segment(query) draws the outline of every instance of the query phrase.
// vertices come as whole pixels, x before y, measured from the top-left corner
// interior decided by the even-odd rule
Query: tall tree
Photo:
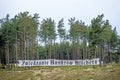
[[[110,50],[109,53],[109,62],[112,62],[113,60],[113,56],[112,55],[114,54],[114,50],[117,49],[117,44],[118,46],[117,41],[118,35],[116,30],[116,26],[112,31],[112,33],[110,41],[109,50]]]
[[[0,48],[3,48],[1,49],[2,51],[2,55],[4,56],[1,56],[3,61],[2,62],[3,64],[6,63],[9,65],[10,62],[11,64],[12,60],[12,56],[11,56],[13,52],[14,54],[14,50],[12,50],[14,46],[15,36],[15,31],[12,25],[11,21],[9,17],[9,15],[8,13],[5,19],[4,17],[1,21],[1,36],[2,44]]]
[[[27,59],[29,54],[27,53],[28,51],[28,47],[31,47],[31,58],[34,59],[36,58],[36,54],[35,49],[37,47],[35,47],[37,35],[38,27],[38,18],[39,18],[38,14],[34,14],[33,18],[30,14],[29,16],[29,12],[22,12],[24,13],[20,13],[16,16],[18,16],[18,24],[17,28],[18,30],[18,34],[21,46],[20,45],[20,50],[22,54],[21,55],[22,60],[23,59]],[[31,45],[33,46],[30,46]]]
[[[70,40],[72,40],[72,48],[73,46],[72,51],[72,59],[75,59],[75,35],[74,28],[75,16],[74,18],[70,18],[68,21],[70,22],[68,23],[70,26],[70,31],[69,32]]]
[[[63,40],[65,36],[64,21],[63,17],[58,23],[58,31],[57,29],[60,39],[60,45]],[[63,59],[62,46],[61,44],[60,49],[60,58]]]
[[[100,33],[101,38],[103,41],[104,42],[103,45],[107,45],[106,44],[108,45],[108,49],[109,61],[111,60],[110,56],[111,58],[110,45],[110,40],[112,35],[112,31],[111,27],[113,26],[110,25],[108,20],[106,20],[103,26],[103,30],[101,34]],[[102,51],[102,53],[103,53],[103,52]],[[104,59],[104,56],[103,57]]]
[[[52,56],[52,46],[53,40],[54,40],[56,35],[55,28],[55,24],[54,20],[50,19],[52,18],[47,18],[47,19],[42,21],[42,22],[40,30],[40,34],[42,41],[45,41],[45,46],[47,42],[49,46],[49,57],[51,60]]]
[[[102,41],[101,37],[99,36],[101,33],[103,29],[103,23],[104,23],[103,19],[104,15],[102,14],[103,15],[98,15],[97,18],[95,18],[91,20],[91,24],[90,28],[91,30],[89,34],[90,38],[90,42],[91,52],[92,54],[91,55],[92,59],[93,57],[97,57],[99,55],[101,61],[102,59],[102,53],[99,51],[101,51]],[[96,53],[96,49],[98,48],[99,52],[98,51],[99,54]]]

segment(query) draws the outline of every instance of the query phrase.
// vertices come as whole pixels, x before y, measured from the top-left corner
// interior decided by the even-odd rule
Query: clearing
[[[110,64],[108,65],[103,67],[95,66],[71,66],[55,67],[39,67],[23,68],[13,68],[12,70],[8,70],[0,69],[0,80],[120,80],[120,64]]]

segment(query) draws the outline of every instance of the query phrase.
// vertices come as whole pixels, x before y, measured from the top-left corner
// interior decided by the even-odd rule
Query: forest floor
[[[70,66],[64,67],[66,66],[62,67],[39,67],[23,68],[12,68],[12,70],[0,69],[0,80],[120,80],[120,64],[110,64],[103,67],[97,66]]]

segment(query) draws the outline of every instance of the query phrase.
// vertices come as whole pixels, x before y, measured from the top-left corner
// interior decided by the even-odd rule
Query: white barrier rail
[[[82,60],[59,60],[53,59],[39,60],[19,60],[18,66],[22,67],[31,66],[79,66],[92,65],[99,65],[100,64],[99,59],[100,58],[97,58],[93,59],[90,60],[88,59]]]

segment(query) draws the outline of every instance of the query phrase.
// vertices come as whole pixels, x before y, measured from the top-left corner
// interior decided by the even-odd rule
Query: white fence
[[[96,58],[94,59],[90,59],[92,60],[87,59],[83,60],[58,60],[54,59],[40,60],[19,60],[19,62],[18,66],[22,67],[29,66],[79,66],[92,65],[99,65],[100,64],[99,59],[100,58]]]

